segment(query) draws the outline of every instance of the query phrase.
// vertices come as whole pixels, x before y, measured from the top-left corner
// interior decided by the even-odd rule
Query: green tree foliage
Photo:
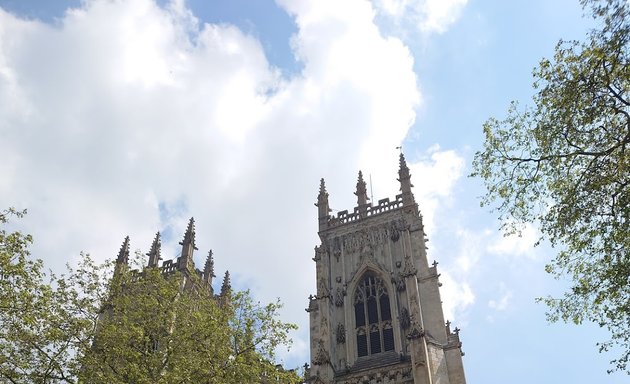
[[[16,232],[9,232],[5,229],[10,217],[20,217],[25,213],[10,209],[0,213],[0,383],[152,383],[299,383],[300,379],[295,372],[285,370],[273,363],[277,348],[289,345],[288,332],[296,327],[281,321],[278,316],[279,302],[264,306],[254,302],[249,292],[233,292],[229,290],[221,297],[216,296],[195,276],[184,281],[182,273],[164,276],[155,268],[134,272],[121,265],[115,266],[117,271],[112,279],[112,263],[97,264],[87,255],[83,255],[78,265],[60,276],[45,275],[41,260],[31,260],[28,249],[32,237]]]
[[[82,381],[88,383],[209,383],[252,383],[266,381],[284,383],[296,383],[299,379],[296,374],[273,364],[276,348],[289,343],[288,332],[296,327],[278,320],[279,304],[260,305],[254,302],[248,292],[228,293],[230,297],[215,297],[195,275],[187,279],[183,290],[183,274],[177,273],[164,277],[158,269],[152,268],[138,273],[120,270],[112,281],[109,298],[104,306],[92,349],[86,353],[83,363]]]
[[[630,147],[630,68],[629,64],[630,6],[626,0],[582,0],[583,8],[591,13],[598,27],[591,31],[584,42],[559,41],[552,60],[543,59],[533,73],[535,94],[532,107],[522,108],[514,102],[504,120],[490,119],[484,125],[485,140],[484,149],[475,155],[473,175],[483,179],[488,190],[481,204],[496,206],[506,233],[517,233],[524,223],[534,223],[558,253],[545,269],[557,278],[569,277],[573,286],[560,298],[541,299],[549,306],[548,319],[575,322],[592,321],[609,330],[612,338],[599,344],[601,352],[613,348],[621,350],[621,355],[612,361],[613,370],[627,370],[630,356]]]
[[[7,232],[5,227],[11,217],[22,217],[26,211],[8,210],[0,212],[0,381],[14,383],[73,383],[79,368],[76,352],[89,342],[90,329],[82,308],[83,299],[78,296],[76,291],[68,285],[68,281],[44,274],[41,260],[30,260],[28,248],[32,241],[31,236],[16,232]]]

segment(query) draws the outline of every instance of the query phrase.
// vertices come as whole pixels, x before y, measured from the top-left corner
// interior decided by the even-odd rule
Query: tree
[[[234,383],[253,382],[296,383],[301,381],[295,372],[285,370],[274,363],[276,348],[289,345],[288,332],[296,326],[280,321],[278,314],[280,303],[261,305],[253,300],[249,292],[234,292],[226,288],[224,296],[216,298],[194,273],[183,290],[183,275],[179,273],[165,276],[156,268],[146,268],[139,272],[117,266],[112,279],[112,262],[97,264],[85,253],[75,268],[69,266],[66,274],[58,276],[43,273],[43,261],[31,259],[28,250],[33,238],[18,231],[10,232],[5,229],[11,217],[22,217],[25,212],[10,209],[0,212],[0,382],[17,384],[28,383],[138,383]]]
[[[271,382],[296,383],[300,380],[296,374],[272,363],[276,347],[289,343],[288,332],[296,327],[278,320],[279,303],[261,306],[253,301],[248,292],[228,293],[229,297],[215,297],[195,275],[188,276],[187,289],[182,289],[183,275],[179,272],[165,277],[157,268],[147,268],[140,272],[120,270],[111,282],[109,298],[105,302],[92,347],[83,359],[82,383],[182,383],[186,382],[205,383],[228,383],[263,382],[272,378]]]
[[[525,223],[535,224],[557,252],[545,269],[557,278],[568,276],[572,283],[571,288],[560,298],[549,297],[542,299],[548,306],[548,320],[574,322],[592,321],[609,330],[611,338],[598,344],[601,352],[614,348],[621,349],[621,355],[611,361],[614,370],[627,370],[630,356],[630,151],[630,59],[629,55],[630,23],[630,6],[626,0],[581,0],[583,7],[590,12],[599,27],[590,32],[584,42],[561,41],[557,44],[553,60],[543,59],[534,71],[534,89],[533,106],[524,108],[513,102],[504,121],[490,118],[484,125],[485,141],[483,150],[475,154],[472,176],[482,177],[487,189],[481,205],[493,205],[499,213],[503,228],[508,234],[517,233]]]

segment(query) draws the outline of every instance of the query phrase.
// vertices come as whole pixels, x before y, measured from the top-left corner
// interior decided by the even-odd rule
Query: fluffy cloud
[[[374,10],[369,2],[281,1],[281,5],[294,17],[299,31],[293,38],[295,53],[304,64],[302,73],[286,79],[268,63],[260,41],[233,26],[202,24],[178,0],[161,7],[151,0],[120,2],[92,0],[66,13],[55,25],[20,19],[0,9],[0,151],[0,201],[31,212],[20,225],[35,236],[34,255],[57,269],[86,250],[98,259],[113,258],[124,236],[130,234],[134,248],[147,249],[156,230],[164,232],[164,257],[176,257],[188,216],[196,216],[199,266],[208,250],[213,247],[218,275],[229,268],[237,285],[251,287],[262,301],[280,296],[286,305],[286,318],[303,326],[297,337],[297,361],[306,360],[308,329],[303,309],[314,286],[313,246],[317,243],[315,200],[320,176],[327,179],[332,199],[340,209],[352,208],[356,172],[360,167],[374,175],[376,193],[384,197],[396,195],[397,150],[413,121],[421,98],[410,52],[399,39],[382,36],[374,22]],[[461,160],[455,153],[435,148],[411,167],[419,199],[427,202],[423,212],[429,218],[461,173]],[[463,297],[471,297],[470,290],[463,286]]]
[[[520,233],[498,237],[491,242],[487,247],[488,252],[498,255],[504,255],[534,259],[538,256],[534,247],[536,243],[540,238],[540,234],[534,226],[528,223],[524,225]]]
[[[466,4],[468,0],[374,0],[375,5],[380,12],[387,17],[393,20],[397,26],[409,28],[414,27],[419,28],[420,32],[427,33],[442,33],[446,31],[450,25],[454,23],[459,17],[463,8]]]

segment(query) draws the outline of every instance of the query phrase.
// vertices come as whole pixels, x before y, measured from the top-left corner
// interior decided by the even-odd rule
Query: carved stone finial
[[[194,217],[191,217],[188,224],[184,237],[184,239],[179,243],[180,245],[185,246],[189,244],[195,249],[193,250],[198,250],[195,245],[195,234]]]
[[[193,255],[194,251],[198,249],[195,244],[195,232],[194,219],[192,216],[188,224],[183,240],[178,244],[182,245],[182,250],[180,259],[178,261],[178,269],[184,271],[188,270],[192,270],[193,266]]]
[[[157,232],[155,237],[152,243],[150,250],[146,255],[149,256],[148,265],[149,268],[157,268],[159,264],[161,257],[161,241],[160,232]]]
[[[367,187],[365,182],[361,171],[359,171],[358,178],[355,195],[357,196],[357,204],[359,212],[360,217],[365,217],[367,214],[367,208],[369,199],[367,195]]]
[[[232,290],[229,271],[226,271],[223,280],[221,288],[220,295],[223,298],[225,298],[231,294]]]
[[[399,176],[398,180],[401,185],[401,189],[403,200],[403,205],[407,206],[415,204],[415,201],[411,189],[413,186],[410,181],[411,175],[408,167],[403,153],[401,151],[399,161],[400,168],[399,169]]]
[[[118,264],[122,264],[126,265],[128,264],[129,254],[129,246],[130,240],[129,236],[126,236],[122,245],[119,251],[116,262]]]
[[[322,229],[327,225],[329,217],[330,210],[328,200],[328,194],[326,190],[325,183],[323,177],[320,181],[320,187],[317,202],[315,204],[318,208],[319,227]]]
[[[203,274],[203,278],[206,283],[212,288],[212,281],[214,277],[216,277],[214,270],[213,250],[209,250],[207,258],[205,264]]]
[[[213,277],[217,277],[214,273],[214,268],[213,251],[209,250],[208,254],[204,268],[204,273],[208,276]]]

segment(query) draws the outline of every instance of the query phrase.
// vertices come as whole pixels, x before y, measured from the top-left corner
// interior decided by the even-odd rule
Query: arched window
[[[356,290],[354,298],[355,326],[358,355],[359,357],[377,354],[382,352],[394,350],[394,341],[391,317],[390,303],[386,288],[381,279],[376,276],[372,273],[368,272],[363,277]]]

